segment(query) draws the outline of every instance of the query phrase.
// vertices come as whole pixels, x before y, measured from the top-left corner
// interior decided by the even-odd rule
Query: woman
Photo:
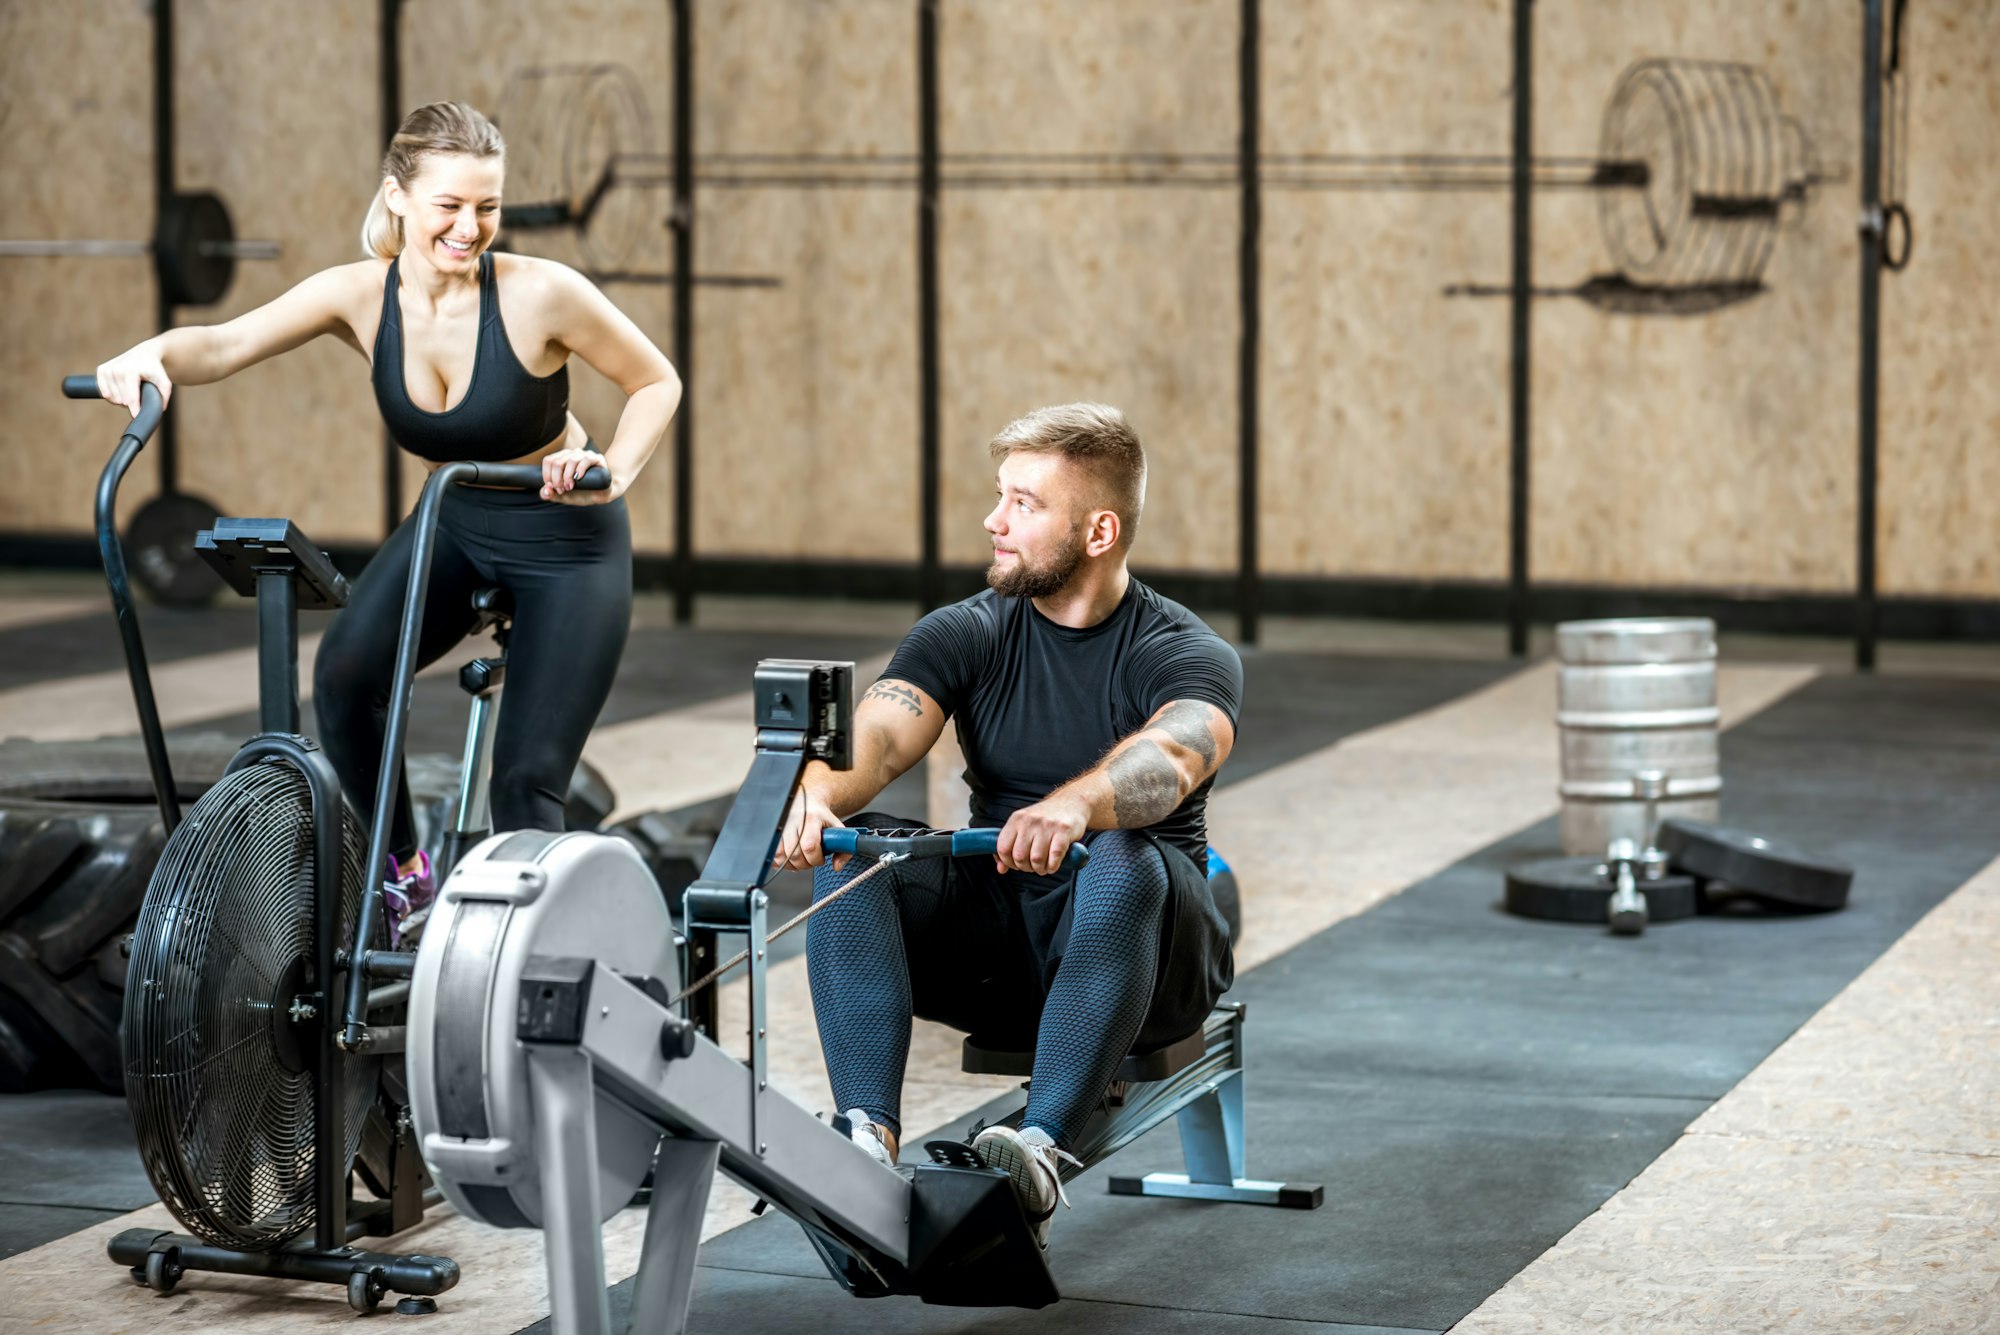
[[[681,383],[665,356],[593,284],[563,265],[539,258],[489,253],[499,224],[505,148],[493,123],[465,103],[434,103],[410,113],[384,156],[381,186],[362,227],[365,260],[319,272],[268,304],[219,326],[172,329],[99,366],[102,396],[137,411],[142,380],[169,397],[175,384],[208,384],[328,333],[370,359],[377,403],[394,438],[431,467],[458,460],[541,464],[540,493],[454,486],[443,499],[419,648],[420,666],[437,659],[472,630],[471,593],[496,584],[514,598],[506,703],[496,729],[490,797],[496,829],[561,829],[567,784],[612,683],[632,609],[630,531],[623,497],[650,457],[680,401]],[[314,674],[321,742],[357,808],[371,808],[414,535],[408,520],[383,545],[321,643]],[[610,446],[600,452],[568,409],[568,358],[573,354],[620,386],[628,397]],[[406,786],[394,823],[386,885],[393,923],[417,909],[433,892],[428,857],[417,847]],[[597,464],[611,473],[608,491],[576,491],[576,477]]]

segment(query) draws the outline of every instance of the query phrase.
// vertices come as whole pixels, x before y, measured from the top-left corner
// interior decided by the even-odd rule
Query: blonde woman
[[[505,147],[493,123],[464,103],[433,103],[409,114],[384,157],[381,184],[362,229],[364,260],[318,272],[275,300],[222,325],[170,330],[99,366],[100,392],[136,413],[142,380],[169,397],[175,384],[209,384],[326,334],[343,340],[371,362],[375,398],[393,438],[432,467],[457,460],[541,464],[540,492],[454,486],[444,497],[419,647],[419,664],[433,662],[471,631],[473,590],[498,585],[515,603],[507,693],[494,744],[491,803],[496,829],[560,829],[567,783],[611,686],[628,630],[631,604],[630,528],[622,496],[646,465],[679,403],[681,382],[662,352],[587,279],[552,260],[491,252],[500,217]],[[382,545],[322,642],[314,674],[321,743],[364,819],[372,802],[414,535],[407,521]],[[406,792],[393,824],[386,892],[393,922],[416,910],[434,893],[428,858],[418,849]],[[628,397],[609,446],[600,452],[569,410],[568,360],[573,354],[620,386]],[[597,464],[611,473],[608,491],[575,491],[576,477]]]

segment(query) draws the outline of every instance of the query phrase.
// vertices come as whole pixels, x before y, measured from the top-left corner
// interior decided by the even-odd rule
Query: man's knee
[[[1136,830],[1114,829],[1097,834],[1089,843],[1090,859],[1078,876],[1076,894],[1087,903],[1109,896],[1122,904],[1155,912],[1165,905],[1170,884],[1164,856],[1152,840]]]
[[[856,855],[849,858],[840,870],[835,870],[830,859],[813,869],[813,900],[817,902],[841,890],[876,865],[875,859]],[[841,904],[858,904],[886,898],[893,903],[895,898],[895,872],[886,870],[843,896]]]

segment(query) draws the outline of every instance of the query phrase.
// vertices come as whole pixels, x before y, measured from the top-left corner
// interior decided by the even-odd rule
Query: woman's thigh
[[[414,556],[414,516],[395,529],[350,588],[348,604],[335,614],[317,652],[314,672],[317,707],[323,712],[363,703],[376,708],[392,680]],[[437,660],[468,635],[475,622],[469,599],[481,582],[478,571],[459,540],[441,530],[434,545],[417,648],[418,669]]]
[[[564,784],[612,688],[631,624],[632,582],[629,529],[621,502],[599,507],[546,507],[573,511],[570,516],[533,515],[528,541],[494,541],[489,559],[498,582],[512,594],[516,612],[507,650],[508,674],[495,741],[495,769],[523,763],[538,769],[560,769]]]

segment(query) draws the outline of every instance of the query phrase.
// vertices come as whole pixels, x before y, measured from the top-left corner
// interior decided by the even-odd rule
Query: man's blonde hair
[[[1097,504],[1116,513],[1120,522],[1120,546],[1129,548],[1137,533],[1145,496],[1147,462],[1138,437],[1119,408],[1099,403],[1082,402],[1040,408],[1023,416],[1003,428],[991,441],[990,452],[996,464],[1016,451],[1055,454],[1078,464],[1098,482]]]

